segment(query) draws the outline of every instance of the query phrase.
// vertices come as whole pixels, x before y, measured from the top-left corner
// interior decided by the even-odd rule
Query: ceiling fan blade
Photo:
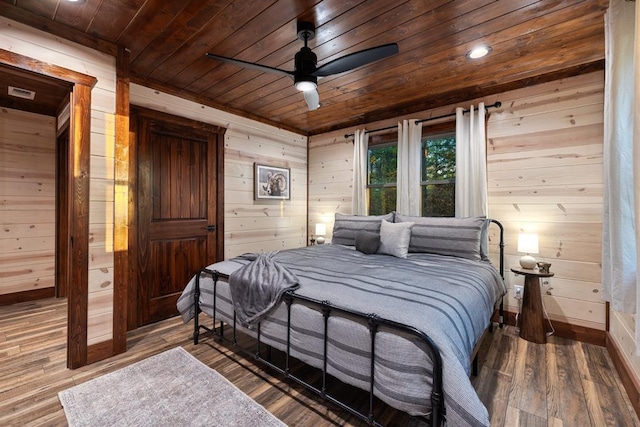
[[[378,60],[382,59],[395,54],[399,51],[397,43],[393,43],[367,49],[343,56],[327,63],[317,68],[313,75],[320,77],[323,77],[348,71]]]
[[[317,109],[320,105],[319,98],[319,94],[316,88],[312,90],[303,92],[305,101],[306,101],[309,110],[312,111]]]
[[[286,76],[293,77],[293,72],[258,64],[235,59],[217,55],[209,53],[206,53],[206,57],[220,61],[228,63],[237,65],[245,68],[263,72],[282,75]]]

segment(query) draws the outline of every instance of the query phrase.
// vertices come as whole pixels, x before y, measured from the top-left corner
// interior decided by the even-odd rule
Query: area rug
[[[281,427],[285,425],[263,407],[250,398],[217,372],[203,364],[180,346],[61,392],[59,396],[70,427],[83,426],[232,426],[236,427],[256,426]]]

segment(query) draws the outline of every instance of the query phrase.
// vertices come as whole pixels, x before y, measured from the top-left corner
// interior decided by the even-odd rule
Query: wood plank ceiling
[[[609,0],[512,0],[506,1],[394,0],[87,0],[78,5],[64,0],[0,0],[0,14],[9,18],[111,54],[121,45],[130,51],[132,81],[297,132],[310,135],[451,104],[463,104],[469,99],[604,68],[604,32],[603,15]],[[319,79],[321,108],[309,112],[301,93],[296,90],[290,78],[245,69],[205,58],[206,52],[293,71],[293,58],[303,45],[297,38],[296,23],[300,20],[313,22],[317,26],[316,37],[308,43],[318,57],[318,65],[353,52],[387,43],[399,43],[399,54],[345,73]],[[472,62],[464,56],[469,50],[480,43],[489,44],[493,50],[489,56]]]

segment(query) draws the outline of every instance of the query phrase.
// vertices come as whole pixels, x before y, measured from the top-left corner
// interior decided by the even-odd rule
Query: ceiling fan
[[[297,37],[304,42],[304,46],[296,53],[294,62],[295,66],[294,71],[289,71],[249,62],[208,53],[205,55],[209,58],[237,65],[246,68],[264,72],[288,76],[293,78],[295,87],[303,93],[309,110],[316,110],[320,105],[317,84],[318,78],[345,72],[398,53],[398,47],[396,43],[387,44],[363,50],[349,54],[331,61],[318,67],[316,54],[307,46],[308,41],[315,37],[315,26],[309,22],[299,22],[297,26]]]

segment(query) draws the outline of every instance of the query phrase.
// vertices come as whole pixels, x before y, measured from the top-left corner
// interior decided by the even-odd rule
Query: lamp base
[[[527,269],[533,269],[536,265],[536,259],[529,255],[525,255],[520,258],[519,262],[522,268]]]
[[[321,236],[318,236],[316,239],[316,243],[319,244],[324,244],[325,242],[325,238]]]

